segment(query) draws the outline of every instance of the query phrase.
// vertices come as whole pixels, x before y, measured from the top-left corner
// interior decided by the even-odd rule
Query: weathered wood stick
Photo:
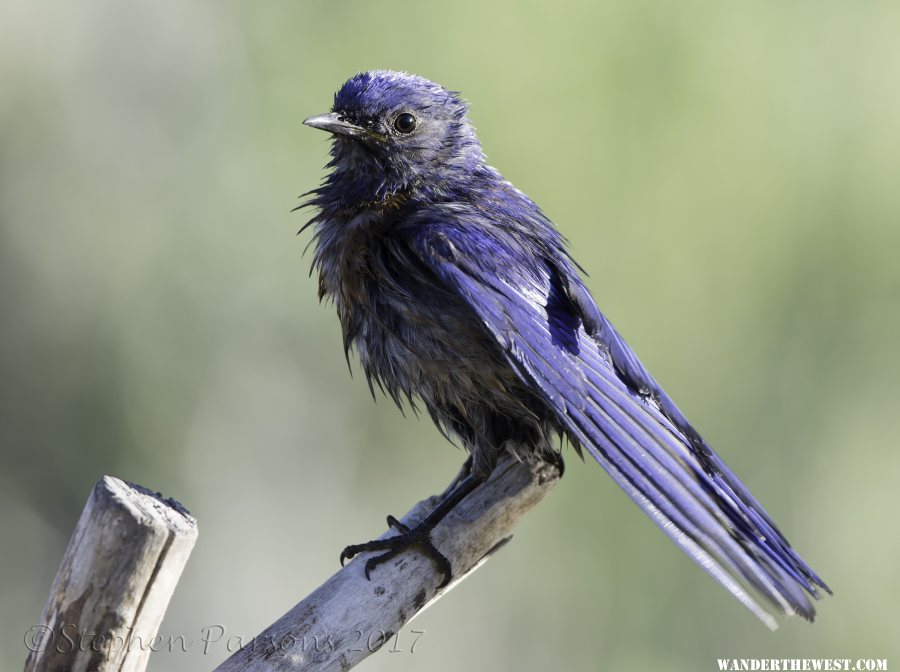
[[[197,538],[197,523],[180,504],[139,486],[105,475],[93,489],[74,531],[50,592],[38,625],[29,634],[27,643],[30,651],[24,672],[112,672],[142,672],[146,667],[153,642],[176,584]]]
[[[372,570],[371,581],[365,578],[363,565],[374,553],[362,554],[337,572],[306,598],[218,667],[215,672],[266,672],[348,670],[390,641],[403,625],[474,571],[497,549],[510,539],[509,534],[521,517],[549,493],[560,477],[556,467],[546,464],[528,464],[509,460],[500,464],[488,480],[471,493],[435,527],[432,538],[436,546],[452,563],[455,580],[443,590],[436,590],[442,579],[433,562],[413,547]],[[433,497],[417,504],[402,520],[410,527],[424,518],[438,501]]]

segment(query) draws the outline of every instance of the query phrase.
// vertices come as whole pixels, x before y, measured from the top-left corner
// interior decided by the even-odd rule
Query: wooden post
[[[153,642],[173,591],[197,538],[197,523],[180,504],[139,486],[105,475],[93,489],[75,529],[55,579],[38,625],[31,630],[27,643],[30,651],[24,672],[112,672],[142,672],[146,667]]]
[[[508,460],[498,466],[488,481],[467,496],[433,531],[435,546],[452,562],[455,580],[443,590],[435,591],[442,579],[431,560],[412,548],[374,569],[370,581],[364,577],[363,566],[370,553],[363,554],[349,563],[286,614],[219,666],[214,672],[251,672],[348,670],[382,646],[390,648],[392,639],[404,624],[460,582],[510,539],[509,533],[521,517],[551,491],[560,476],[556,467],[544,463],[533,465]],[[437,498],[431,498],[416,505],[402,520],[411,527],[433,508]]]

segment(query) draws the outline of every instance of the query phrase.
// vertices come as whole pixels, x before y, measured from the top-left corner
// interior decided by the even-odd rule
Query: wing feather
[[[523,381],[536,388],[573,439],[589,453],[645,513],[690,557],[771,628],[777,627],[773,617],[748,588],[779,612],[814,619],[812,598],[819,598],[818,588],[829,590],[779,533],[771,519],[721,459],[707,446],[598,309],[571,268],[559,268],[536,252],[528,262],[507,253],[499,234],[492,238],[482,232],[476,243],[497,253],[493,255],[471,255],[472,237],[454,226],[422,225],[409,240],[412,249],[446,287],[455,293],[470,307],[503,349],[507,360]]]

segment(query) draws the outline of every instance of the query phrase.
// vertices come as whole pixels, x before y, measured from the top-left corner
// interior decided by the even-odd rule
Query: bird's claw
[[[386,521],[389,527],[396,530],[402,534],[410,534],[411,532],[408,526],[401,522],[392,515],[388,515]]]
[[[346,546],[340,554],[340,560],[342,567],[346,561],[363,552],[384,550],[386,552],[368,559],[364,566],[364,573],[367,579],[371,581],[371,572],[379,565],[395,557],[411,546],[419,546],[423,553],[433,561],[444,578],[437,589],[446,587],[452,578],[452,567],[449,561],[435,546],[431,538],[431,531],[430,527],[419,525],[411,529],[393,516],[389,515],[386,520],[389,527],[396,530],[399,534],[385,539],[378,539],[365,543]]]
[[[343,549],[340,555],[340,563],[343,568],[346,561],[352,558],[359,553],[365,551],[364,544],[359,545],[349,545]]]

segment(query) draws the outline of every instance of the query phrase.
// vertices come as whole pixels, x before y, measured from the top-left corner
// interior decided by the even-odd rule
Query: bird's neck
[[[348,211],[357,211],[361,209],[392,209],[412,199],[427,203],[464,198],[466,193],[460,193],[461,189],[495,180],[503,181],[499,175],[485,164],[481,153],[462,153],[459,158],[419,165],[402,156],[387,157],[374,155],[361,145],[343,143],[335,146],[329,166],[331,170],[322,186],[313,192],[311,204],[323,209],[337,208]]]
[[[333,216],[342,217],[352,217],[365,210],[385,212],[398,209],[408,201],[413,191],[413,185],[397,183],[392,184],[383,180],[379,181],[358,173],[344,174],[336,171],[327,179],[325,183],[315,194],[311,204]]]

